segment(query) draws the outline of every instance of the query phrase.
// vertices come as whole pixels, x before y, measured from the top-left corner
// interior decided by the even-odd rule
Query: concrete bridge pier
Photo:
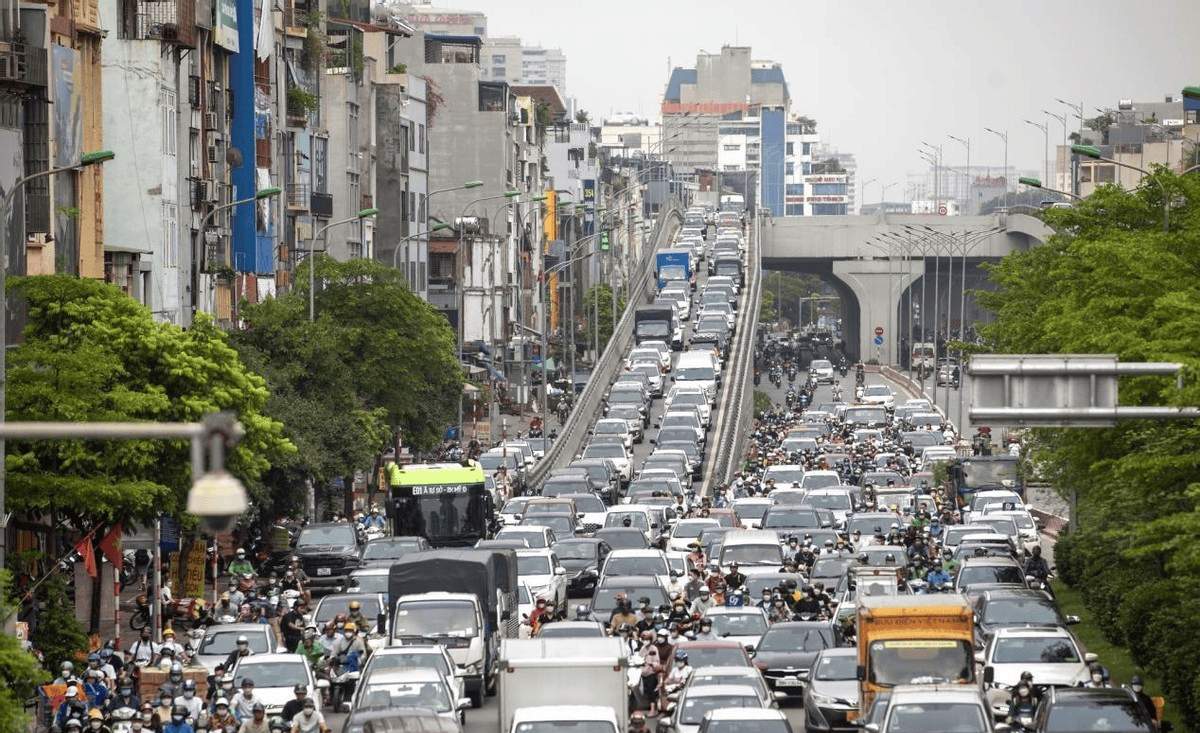
[[[836,260],[832,262],[832,276],[853,293],[853,299],[843,298],[843,304],[856,301],[857,308],[843,308],[843,332],[846,342],[848,355],[866,361],[875,359],[885,364],[896,363],[897,351],[905,324],[900,321],[899,312],[901,298],[910,286],[927,273],[924,259],[870,259]],[[876,328],[883,328],[882,343],[876,344]]]

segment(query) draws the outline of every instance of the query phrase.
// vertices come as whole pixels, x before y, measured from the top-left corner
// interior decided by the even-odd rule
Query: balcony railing
[[[305,183],[289,183],[286,188],[287,198],[287,208],[291,210],[300,211],[309,211],[311,203],[311,184]]]

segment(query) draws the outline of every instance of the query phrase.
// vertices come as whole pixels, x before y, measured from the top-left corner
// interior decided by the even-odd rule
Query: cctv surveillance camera
[[[189,493],[187,511],[199,518],[203,529],[210,534],[229,532],[233,529],[239,516],[248,508],[247,494],[243,484],[228,471],[221,470],[207,472],[197,480]]]

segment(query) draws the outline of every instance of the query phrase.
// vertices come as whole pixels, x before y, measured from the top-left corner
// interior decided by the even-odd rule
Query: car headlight
[[[832,706],[839,703],[839,699],[835,697],[814,692],[810,690],[809,695],[814,703],[819,706]]]

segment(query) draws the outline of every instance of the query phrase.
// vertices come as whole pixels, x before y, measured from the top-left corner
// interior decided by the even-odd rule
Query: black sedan
[[[568,578],[568,594],[590,593],[594,590],[599,577],[599,570],[612,548],[605,540],[594,538],[574,538],[554,543],[552,549],[557,555],[562,566],[566,569]]]
[[[833,627],[829,621],[799,621],[775,623],[763,634],[754,654],[754,663],[761,670],[772,689],[793,696],[800,696],[808,680],[809,673],[818,652],[837,645]]]

